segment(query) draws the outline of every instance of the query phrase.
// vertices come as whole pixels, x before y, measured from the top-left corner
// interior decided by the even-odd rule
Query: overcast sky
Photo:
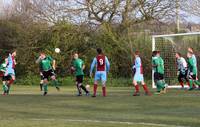
[[[200,17],[194,16],[190,14],[186,14],[186,19],[187,21],[196,23],[200,24]],[[3,7],[6,6],[6,5],[11,3],[13,1],[11,0],[0,0],[0,13],[2,13]]]

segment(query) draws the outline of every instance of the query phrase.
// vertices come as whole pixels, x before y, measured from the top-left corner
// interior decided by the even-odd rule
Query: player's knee
[[[56,77],[54,76],[51,77],[52,80],[56,80]]]

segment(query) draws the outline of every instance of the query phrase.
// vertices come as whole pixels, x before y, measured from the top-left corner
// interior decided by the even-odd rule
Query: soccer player
[[[6,71],[8,63],[8,58],[5,58],[3,62],[0,66],[0,77],[2,77],[3,87],[2,85],[3,89],[3,95],[6,95],[8,92],[8,88],[7,84],[8,82],[7,81],[9,80],[10,76],[5,76]]]
[[[177,71],[178,79],[178,80],[182,88],[184,88],[184,79],[187,83],[189,87],[190,86],[189,83],[189,81],[187,77],[187,63],[185,59],[183,58],[181,54],[177,52],[175,56],[177,61],[178,73]]]
[[[16,62],[15,58],[17,54],[17,52],[15,49],[13,52],[9,54],[8,59],[8,63],[7,68],[5,74],[5,75],[8,79],[10,76],[10,79],[7,85],[8,87],[7,94],[9,94],[10,89],[11,85],[15,80],[16,79],[15,76],[15,67],[17,63]]]
[[[135,59],[134,64],[132,68],[134,71],[135,69],[135,72],[133,80],[133,84],[135,88],[135,94],[134,92],[133,96],[140,96],[139,87],[138,83],[141,83],[145,92],[146,95],[151,95],[147,87],[147,86],[144,81],[143,72],[143,68],[141,59],[139,55],[139,51],[136,51],[135,54]]]
[[[94,81],[94,87],[93,92],[94,92],[92,97],[96,97],[96,94],[98,85],[98,81],[101,81],[102,83],[102,90],[104,98],[106,95],[106,89],[107,73],[108,73],[110,68],[110,64],[108,59],[103,53],[101,48],[97,48],[97,52],[98,54],[93,60],[92,65],[91,63],[90,73],[90,77],[92,77],[92,73],[95,66],[96,66],[96,69]]]
[[[154,51],[153,54],[152,60],[152,64],[154,72],[154,81],[157,87],[157,91],[156,94],[159,94],[166,93],[166,90],[164,76],[164,62],[162,58],[160,56],[160,51]]]
[[[48,56],[46,56],[46,54],[42,52],[40,55],[40,56],[36,61],[36,63],[39,63],[41,65],[42,69],[42,73],[44,77],[43,88],[44,92],[43,94],[44,96],[47,95],[48,89],[48,81],[49,77],[51,78],[54,85],[59,92],[60,88],[58,86],[58,81],[56,80],[56,76],[54,72],[55,68],[56,62],[52,57]]]
[[[82,59],[81,60],[76,52],[74,55],[74,59],[72,68],[70,69],[75,70],[76,80],[76,85],[78,92],[78,96],[82,96],[82,91],[83,89],[88,97],[89,93],[89,92],[82,83],[83,83],[84,74],[83,70],[85,69],[85,65]]]
[[[193,86],[194,84],[200,86],[200,83],[197,79],[197,75],[196,77],[197,73],[197,67],[193,58],[193,54],[194,56],[193,52],[189,52],[187,53],[188,63],[188,75],[190,86],[189,90],[193,90],[195,88]]]
[[[194,51],[192,47],[189,47],[188,49],[188,53],[189,52],[193,53],[192,58],[194,65],[194,67],[195,65],[197,69],[197,61],[196,57],[194,53]],[[197,70],[196,79],[197,81],[198,79],[198,72]],[[196,88],[195,84],[193,84],[193,88]],[[199,88],[200,88],[200,87],[199,86]]]

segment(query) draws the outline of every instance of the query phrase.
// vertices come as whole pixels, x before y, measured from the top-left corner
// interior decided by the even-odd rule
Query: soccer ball
[[[89,92],[90,87],[91,86],[87,84],[86,87],[86,88]]]
[[[55,48],[55,52],[58,53],[60,53],[60,49],[59,48]]]

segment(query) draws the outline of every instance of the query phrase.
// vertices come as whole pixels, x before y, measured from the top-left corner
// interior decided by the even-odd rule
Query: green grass
[[[131,90],[133,88],[125,87],[114,87],[108,89],[108,96],[104,98],[100,94],[95,98],[83,96],[79,98],[75,96],[76,92],[74,87],[62,87],[60,92],[57,92],[54,87],[50,87],[49,95],[44,97],[37,86],[14,86],[10,96],[0,96],[0,127],[56,127],[120,127],[161,127],[184,126],[199,127],[200,123],[200,91],[195,91],[173,90],[169,90],[167,94],[163,95],[144,96],[136,97],[130,96]],[[100,86],[98,91],[101,92]]]

